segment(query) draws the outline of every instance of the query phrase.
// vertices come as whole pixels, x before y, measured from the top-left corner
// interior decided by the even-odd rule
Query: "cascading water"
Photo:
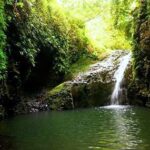
[[[119,67],[116,72],[115,71],[114,77],[116,81],[115,86],[113,92],[111,96],[111,105],[118,105],[119,103],[119,98],[122,94],[122,88],[121,86],[123,81],[124,75],[124,73],[127,67],[131,57],[131,54],[130,53],[122,57],[120,62]]]

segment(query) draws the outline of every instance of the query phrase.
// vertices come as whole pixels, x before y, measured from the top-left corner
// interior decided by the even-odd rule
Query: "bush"
[[[6,45],[8,61],[8,72],[9,76],[10,80],[15,80],[13,79],[17,77],[10,77],[11,76],[17,76],[18,83],[20,79],[22,85],[28,81],[33,79],[35,84],[41,78],[48,78],[48,76],[57,76],[62,80],[65,74],[69,73],[69,68],[71,64],[76,62],[79,58],[88,53],[89,41],[85,34],[85,27],[82,21],[77,19],[72,18],[66,15],[63,10],[59,7],[55,1],[41,0],[19,0],[17,3],[11,0],[7,0],[5,4],[5,10],[7,22],[7,32],[6,30],[7,41]],[[2,52],[3,58],[5,58],[5,56]],[[12,72],[17,72],[15,73],[12,75]],[[45,70],[42,69],[45,68]]]
[[[4,14],[5,16],[4,11],[4,2],[2,1],[0,1],[0,80],[4,79],[6,74],[7,62],[6,56],[4,51],[5,47],[6,42],[5,44],[6,37],[4,32],[6,28],[6,23],[4,17],[5,17]]]

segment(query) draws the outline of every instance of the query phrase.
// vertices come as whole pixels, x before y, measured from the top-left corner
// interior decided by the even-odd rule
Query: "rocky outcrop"
[[[45,89],[37,94],[33,95],[22,93],[22,95],[21,99],[18,103],[13,110],[16,114],[22,114],[42,111],[53,110],[65,110],[82,107],[90,107],[101,106],[106,105],[110,103],[110,97],[113,90],[115,81],[114,74],[118,68],[123,56],[128,54],[128,52],[127,51],[119,50],[115,50],[106,58],[90,66],[90,67],[86,72],[78,74],[73,80],[65,82],[48,91],[49,90]],[[126,81],[125,83],[124,81],[122,86],[127,87],[128,87],[131,81],[132,77],[132,71],[131,66],[126,70],[125,77]],[[0,109],[0,111],[2,115],[0,116],[3,116],[3,109]],[[127,101],[121,101],[124,105]],[[126,89],[123,90],[126,92]]]
[[[119,63],[121,60],[122,56],[126,55],[129,52],[125,51],[117,50],[118,51],[113,51],[110,56],[109,56],[105,59],[93,65],[89,68],[89,70],[84,73],[79,74],[74,80],[66,82],[56,87],[47,94],[47,100],[49,104],[50,109],[59,110],[66,109],[70,109],[80,107],[85,107],[100,106],[104,105],[109,104],[110,100],[110,96],[112,92],[112,88],[114,87],[114,81],[115,83],[113,76],[115,72],[118,67]]]
[[[142,1],[141,2],[141,6],[140,10],[137,14],[138,17],[136,19],[136,28],[134,37],[135,43],[134,52],[133,50],[134,65],[134,69],[133,67],[134,72],[134,76],[133,81],[130,86],[128,90],[129,96],[132,101],[129,101],[133,104],[137,104],[145,106],[146,105],[149,103],[150,103],[150,69],[150,20],[149,18],[150,16],[148,12],[149,12],[150,4],[148,0],[144,0]]]
[[[31,96],[32,95],[28,96],[23,95],[21,99],[23,99],[16,105],[15,109],[15,113],[18,114],[35,113],[33,112],[47,111],[49,110],[48,103],[45,99],[46,99],[45,95],[46,96],[45,92],[46,94],[46,90],[44,90],[40,92],[39,91],[38,96],[36,93]]]
[[[18,104],[15,108],[15,113],[17,114],[32,113],[42,111],[47,111],[49,109],[48,106],[47,102],[45,100],[44,102],[40,101],[36,100],[38,99],[32,100],[31,99],[27,101],[23,101]]]
[[[52,90],[47,94],[48,99],[47,100],[49,104],[49,108],[53,110],[71,109],[75,107],[74,106],[72,94],[71,90],[72,88],[72,83],[70,82],[67,82],[63,83],[59,85]]]

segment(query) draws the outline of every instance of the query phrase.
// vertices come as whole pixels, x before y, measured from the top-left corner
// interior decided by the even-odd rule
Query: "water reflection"
[[[106,127],[108,128],[102,131],[103,133],[100,132],[100,139],[99,143],[100,145],[99,149],[101,149],[106,150],[104,149],[110,150],[114,149],[115,150],[125,150],[129,149],[136,150],[138,149],[138,147],[142,141],[139,136],[140,130],[138,123],[139,123],[138,119],[134,117],[136,114],[132,109],[131,107],[127,106],[119,106],[114,105],[112,106],[108,106],[100,108],[101,109],[106,109],[103,111],[107,111],[109,112],[111,117],[107,124],[110,124]],[[98,149],[98,147],[88,147],[91,149]]]
[[[83,109],[71,111],[58,112],[42,113],[33,114],[33,115],[18,116],[12,119],[0,122],[0,135],[8,135],[6,136],[0,137],[0,150],[58,150],[85,150],[89,149],[112,150],[150,150],[150,127],[150,120],[149,118],[150,114],[150,110],[130,107],[128,106],[124,107],[124,106],[109,106],[92,109]]]

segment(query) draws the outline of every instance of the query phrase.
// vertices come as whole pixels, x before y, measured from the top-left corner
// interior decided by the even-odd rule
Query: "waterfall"
[[[118,68],[114,75],[114,78],[116,82],[114,88],[113,92],[111,96],[111,105],[118,105],[119,103],[119,97],[123,96],[122,95],[122,90],[123,90],[121,86],[123,81],[124,75],[124,73],[127,67],[131,57],[131,54],[130,53],[122,57]]]

